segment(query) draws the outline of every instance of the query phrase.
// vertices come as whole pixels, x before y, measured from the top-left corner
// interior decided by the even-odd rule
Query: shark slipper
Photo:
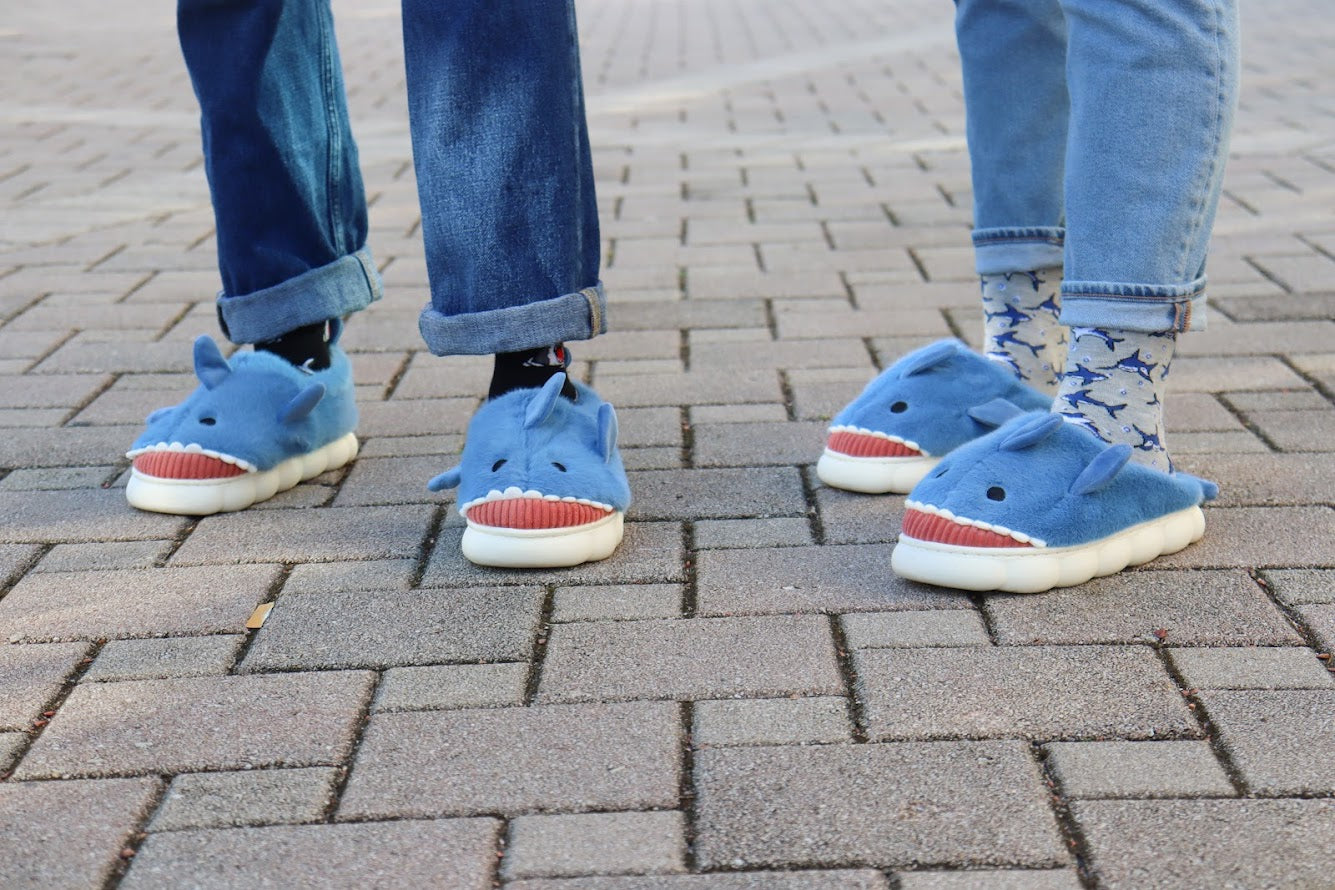
[[[341,467],[357,456],[358,444],[354,434],[357,418],[351,369],[346,353],[334,346],[341,326],[333,324],[330,367],[316,372],[298,368],[279,357],[263,351],[241,353],[228,362],[212,339],[202,335],[194,344],[194,370],[201,384],[182,404],[152,412],[145,429],[126,454],[133,466],[125,493],[130,504],[142,510],[183,515],[203,515],[243,509],[330,469]]]
[[[984,434],[1015,414],[1048,409],[1053,399],[1018,380],[1009,367],[971,351],[959,340],[943,340],[908,354],[874,379],[863,392],[835,417],[829,429],[827,443],[816,469],[818,477],[828,486],[865,493],[908,493],[948,452]]]
[[[1216,484],[1181,473],[1168,473],[1128,461],[1133,451],[1127,444],[1110,446],[1055,414],[1037,413],[1014,418],[993,432],[952,452],[909,495],[902,531],[892,555],[892,569],[904,578],[959,589],[1030,593],[1079,584],[1182,549],[1204,535],[1204,517],[1199,506],[1219,493]]]
[[[470,423],[460,464],[432,479],[427,488],[437,491],[458,486],[459,511],[468,523],[461,542],[464,556],[478,565],[517,568],[544,568],[570,566],[608,558],[622,540],[624,514],[630,503],[629,487],[617,446],[617,423],[614,410],[588,387],[574,382],[575,400],[560,396],[567,376],[558,372],[540,389],[518,389],[483,404]]]

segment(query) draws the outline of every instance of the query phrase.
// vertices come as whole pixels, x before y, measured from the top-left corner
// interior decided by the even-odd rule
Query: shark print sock
[[[1042,269],[981,276],[981,285],[984,316],[984,354],[989,358],[1007,365],[1022,380],[1047,393],[1055,393],[1061,376],[1061,367],[1066,339],[1066,328],[1058,322],[1060,307],[1059,291],[1062,278],[1061,266]]]
[[[1082,426],[1106,442],[1129,444],[1133,450],[1133,460],[1166,471],[1172,468],[1166,448],[1163,423],[1162,398],[1176,340],[1174,332],[1149,333],[1087,327],[1073,327],[1065,368],[1052,410],[1067,421]]]

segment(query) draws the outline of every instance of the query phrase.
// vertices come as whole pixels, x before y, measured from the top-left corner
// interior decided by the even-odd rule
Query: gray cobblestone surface
[[[491,369],[487,358],[430,356],[416,330],[426,282],[403,84],[398,2],[333,2],[386,296],[347,327],[361,414],[361,457],[245,513],[195,519],[139,513],[125,505],[126,449],[148,410],[177,401],[191,385],[189,342],[215,330],[216,248],[193,99],[166,3],[12,3],[0,28],[0,623],[0,887],[436,886],[517,890],[1106,890],[1216,886],[1323,887],[1335,869],[1333,646],[1335,642],[1335,121],[1328,112],[1335,26],[1319,0],[1244,4],[1244,89],[1210,258],[1210,329],[1182,339],[1166,408],[1177,464],[1222,484],[1203,542],[1145,568],[1044,597],[968,596],[899,581],[888,570],[905,500],[825,489],[813,473],[827,419],[902,352],[954,333],[977,345],[980,326],[969,239],[971,198],[960,80],[949,6],[937,0],[876,0],[816,7],[790,0],[577,0],[612,333],[574,348],[577,371],[617,405],[635,500],[620,551],[604,563],[551,572],[482,570],[463,560],[452,494],[427,493],[424,479],[454,462]],[[256,605],[275,603],[262,629],[245,626]]]

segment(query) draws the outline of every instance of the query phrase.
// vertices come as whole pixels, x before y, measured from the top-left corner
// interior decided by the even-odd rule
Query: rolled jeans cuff
[[[428,349],[435,355],[481,355],[524,350],[569,341],[589,339],[606,331],[606,295],[600,282],[591,287],[557,297],[517,306],[456,315],[445,315],[428,303],[419,317],[419,329]]]
[[[1175,285],[1111,284],[1100,282],[1063,281],[1062,288],[1060,322],[1066,326],[1110,328],[1148,333],[1197,331],[1206,327],[1206,278],[1202,277],[1188,284]]]
[[[238,344],[251,344],[277,338],[299,327],[343,316],[366,307],[383,296],[383,282],[367,247],[320,267],[315,268],[273,286],[241,296],[218,295],[217,310],[222,333],[231,341]]]
[[[1001,228],[975,229],[972,235],[978,275],[992,275],[1062,266],[1065,229],[1061,227],[1009,227]]]

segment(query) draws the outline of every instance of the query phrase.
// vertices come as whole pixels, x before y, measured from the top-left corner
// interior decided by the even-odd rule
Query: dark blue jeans
[[[422,335],[436,354],[487,354],[588,338],[605,330],[605,300],[599,280],[600,246],[572,0],[403,0],[403,19],[410,120],[431,298],[421,317]],[[381,283],[367,247],[367,211],[328,0],[178,0],[178,26],[182,48],[200,106],[206,168],[215,210],[222,289],[217,306],[225,335],[238,344],[270,339],[291,329],[362,309],[381,296]]]

